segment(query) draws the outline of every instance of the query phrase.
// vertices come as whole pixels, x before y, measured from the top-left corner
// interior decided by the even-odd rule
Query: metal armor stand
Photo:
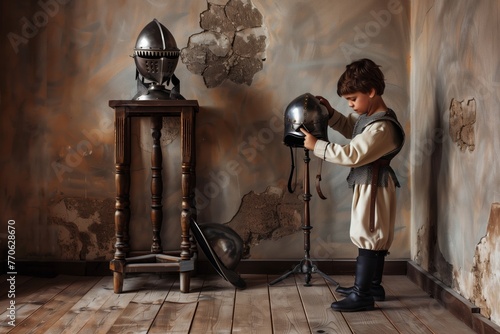
[[[320,274],[323,278],[335,285],[339,285],[336,281],[318,269],[316,265],[312,261],[309,254],[310,250],[310,235],[312,227],[310,224],[310,217],[309,202],[311,198],[309,180],[309,163],[310,161],[308,149],[304,149],[305,153],[304,162],[305,162],[304,181],[304,192],[303,196],[304,204],[304,222],[302,229],[304,232],[304,257],[295,267],[278,278],[269,283],[269,285],[273,285],[285,279],[291,275],[297,273],[305,274],[305,282],[304,286],[310,286],[311,275],[314,273]]]

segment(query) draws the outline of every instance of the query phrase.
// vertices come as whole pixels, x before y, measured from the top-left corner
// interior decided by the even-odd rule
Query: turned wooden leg
[[[161,239],[160,234],[163,217],[162,206],[162,194],[163,190],[162,171],[162,155],[160,139],[161,137],[162,121],[163,123],[162,117],[151,117],[151,125],[153,141],[153,146],[151,158],[151,168],[152,172],[151,187],[152,204],[151,205],[151,218],[153,233],[151,252],[157,254],[162,252]]]
[[[182,260],[189,260],[191,257],[191,247],[189,227],[190,225],[190,219],[192,219],[194,210],[193,206],[194,198],[193,189],[195,164],[194,153],[194,111],[190,109],[183,109],[181,116],[181,136],[182,174],[181,180],[182,196],[181,229],[182,233],[181,250],[180,256]]]
[[[129,197],[130,185],[130,122],[123,108],[116,109],[115,118],[115,176],[116,196],[114,221],[115,227],[115,251],[113,260],[110,261],[110,268],[113,272],[114,293],[121,293],[123,288],[123,274],[126,261],[126,255],[129,250],[129,237],[130,205]]]
[[[123,289],[123,284],[124,280],[123,273],[118,272],[114,272],[113,275],[113,279],[114,293],[122,293]]]
[[[128,239],[128,226],[130,219],[130,209],[129,194],[130,178],[129,165],[121,164],[117,164],[115,177],[116,191],[117,192],[116,197],[114,221],[115,221],[115,250],[114,259],[119,260],[124,260],[129,249]]]
[[[190,280],[191,272],[189,271],[185,272],[181,272],[180,275],[180,291],[184,293],[189,293],[190,291]]]
[[[128,227],[130,219],[130,202],[129,198],[130,184],[130,123],[129,119],[126,115],[123,109],[116,110],[115,119],[115,182],[116,192],[115,215],[115,251],[114,260],[124,260],[129,250],[129,242]]]
[[[181,250],[180,257],[182,261],[192,261],[193,254],[191,251],[196,247],[192,242],[190,238],[190,220],[195,218],[196,211],[194,205],[195,169],[195,136],[194,132],[195,114],[193,109],[183,109],[181,115],[181,137],[182,175],[181,179],[182,199],[182,208],[180,220],[181,226]],[[190,281],[191,271],[180,272],[180,292],[189,292],[190,288]]]
[[[124,271],[126,263],[126,261],[124,260],[120,260],[112,259],[110,263],[110,268],[113,272],[113,282],[114,292],[117,293],[121,293],[123,289]]]

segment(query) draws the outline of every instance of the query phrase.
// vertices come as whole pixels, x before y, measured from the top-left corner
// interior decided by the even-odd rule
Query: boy
[[[385,87],[384,76],[378,65],[368,59],[361,59],[348,65],[338,81],[337,94],[346,99],[355,113],[345,116],[333,109],[328,101],[320,96],[316,96],[329,112],[329,126],[351,140],[349,144],[343,146],[318,139],[301,128],[305,136],[304,146],[321,159],[337,164],[352,167],[347,180],[349,187],[353,188],[350,234],[351,240],[358,248],[354,287],[339,287],[335,290],[347,297],[342,300],[331,304],[334,311],[357,311],[374,309],[374,300],[385,300],[385,291],[381,284],[385,257],[393,240],[396,208],[396,187],[400,186],[395,173],[389,165],[390,160],[402,149],[405,133],[394,112],[386,106],[382,97]]]

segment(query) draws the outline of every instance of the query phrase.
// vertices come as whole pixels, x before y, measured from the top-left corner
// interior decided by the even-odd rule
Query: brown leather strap
[[[295,172],[295,183],[292,187],[292,183],[294,178],[294,174],[295,166],[293,150],[291,146],[290,145],[291,163],[291,169],[288,181],[288,186],[287,186],[289,193],[293,193],[295,190],[296,186],[296,182],[297,180],[296,178],[297,176]]]
[[[319,160],[319,167],[318,172],[316,177],[316,181],[315,186],[316,184],[316,190],[320,198],[324,200],[327,199],[322,192],[320,185],[321,177],[322,164],[323,160]]]
[[[378,183],[380,168],[380,166],[388,166],[391,160],[382,159],[378,159],[371,164],[372,168],[371,192],[370,197],[370,219],[369,226],[370,232],[374,232],[375,216],[375,209],[376,199],[378,188]]]

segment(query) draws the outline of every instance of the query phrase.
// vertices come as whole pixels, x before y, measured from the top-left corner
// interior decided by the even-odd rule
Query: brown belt
[[[375,212],[375,206],[378,187],[379,173],[381,166],[389,166],[390,160],[383,159],[379,159],[371,163],[372,169],[371,191],[370,200],[370,224],[369,226],[370,232],[374,232]]]

